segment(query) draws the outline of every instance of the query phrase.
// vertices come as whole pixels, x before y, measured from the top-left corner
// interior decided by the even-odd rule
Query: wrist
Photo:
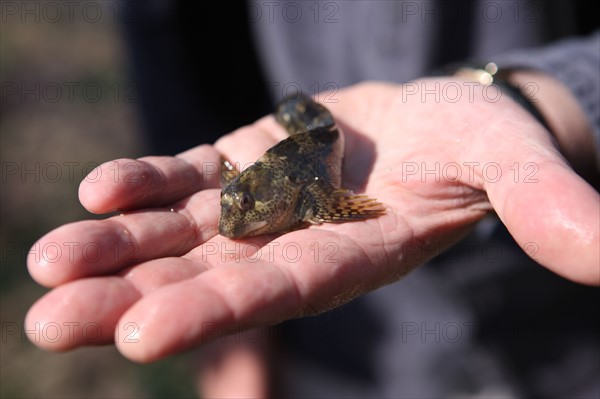
[[[594,185],[598,186],[600,179],[598,168],[598,157],[592,128],[585,113],[570,90],[558,80],[542,72],[531,69],[498,69],[494,63],[490,63],[483,67],[463,66],[451,68],[452,75],[480,83],[484,85],[497,84],[507,96],[517,103],[544,126],[553,139],[556,146],[571,165],[574,170]]]
[[[564,157],[568,160],[575,171],[592,183],[598,184],[598,172],[597,168],[598,162],[592,127],[577,100],[570,90],[559,81],[542,72],[531,70],[513,70],[508,77],[509,82],[513,85],[522,89],[543,116],[556,140],[558,146]]]

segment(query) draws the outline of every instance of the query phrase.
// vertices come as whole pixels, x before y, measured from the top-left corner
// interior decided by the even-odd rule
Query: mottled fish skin
[[[349,190],[341,189],[341,171],[344,148],[344,139],[331,114],[325,107],[306,96],[300,94],[281,101],[275,112],[276,120],[287,129],[290,136],[272,147],[250,167],[241,173],[237,172],[229,162],[223,159],[222,172],[221,213],[219,223],[220,235],[237,238],[294,230],[310,224],[319,224],[325,222],[340,222],[365,219],[379,216],[386,212],[381,204],[365,196],[355,195]]]

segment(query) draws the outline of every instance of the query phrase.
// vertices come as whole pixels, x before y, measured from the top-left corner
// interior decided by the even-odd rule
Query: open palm
[[[85,207],[96,214],[122,210],[126,213],[101,221],[84,221],[62,226],[43,237],[37,245],[51,249],[52,253],[33,252],[28,259],[29,271],[39,283],[55,288],[32,306],[26,321],[28,330],[41,329],[48,323],[65,327],[59,339],[48,340],[39,335],[29,337],[38,345],[53,350],[64,350],[83,345],[115,342],[122,354],[136,361],[148,362],[194,346],[236,330],[280,321],[329,309],[396,279],[459,240],[473,225],[493,208],[522,247],[543,265],[575,281],[590,282],[597,278],[589,265],[598,264],[597,204],[598,194],[570,169],[555,149],[546,130],[508,98],[494,104],[477,95],[453,101],[425,101],[419,96],[407,95],[404,86],[376,83],[356,85],[330,96],[327,104],[347,136],[342,186],[374,197],[386,206],[387,213],[377,219],[339,224],[325,224],[280,235],[262,236],[235,241],[218,235],[219,199],[219,153],[244,167],[287,135],[270,116],[224,137],[213,146],[200,146],[174,157],[155,157],[107,162],[80,186],[80,198]],[[572,253],[579,257],[578,268],[571,265]]]

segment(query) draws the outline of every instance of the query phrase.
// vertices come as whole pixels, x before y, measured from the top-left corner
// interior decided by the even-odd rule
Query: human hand
[[[120,208],[128,212],[102,221],[83,221],[63,226],[45,235],[36,245],[50,250],[31,253],[27,261],[31,275],[41,284],[55,288],[32,306],[25,324],[30,332],[52,323],[69,328],[59,339],[34,341],[41,347],[60,351],[88,344],[114,342],[124,355],[138,362],[149,362],[208,341],[228,332],[321,312],[395,280],[459,240],[481,218],[493,208],[525,252],[534,247],[536,261],[571,280],[598,285],[598,193],[570,169],[541,125],[508,98],[492,103],[476,89],[472,96],[462,95],[457,101],[433,100],[433,93],[422,98],[422,89],[452,83],[448,79],[413,81],[420,92],[409,95],[408,86],[374,83],[355,85],[336,94],[337,103],[326,103],[346,133],[346,155],[343,175],[344,187],[364,192],[385,204],[388,213],[376,219],[342,224],[325,224],[276,236],[265,236],[233,241],[218,235],[219,199],[218,152],[245,166],[286,135],[270,116],[220,139],[214,146],[201,146],[177,156],[114,161],[100,166],[99,182],[84,181],[80,188],[80,201],[93,213],[106,213]],[[84,328],[94,323],[93,341]]]

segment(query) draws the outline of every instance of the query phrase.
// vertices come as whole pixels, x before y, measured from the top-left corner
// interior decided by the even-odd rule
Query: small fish
[[[349,190],[341,188],[341,171],[344,148],[344,137],[327,108],[304,95],[298,94],[282,101],[276,108],[275,118],[291,135],[272,147],[250,167],[240,173],[228,160],[222,159],[221,174],[221,213],[219,223],[219,233],[225,237],[238,238],[294,230],[313,224],[354,221],[378,217],[386,212],[382,204],[364,195],[355,195]]]

